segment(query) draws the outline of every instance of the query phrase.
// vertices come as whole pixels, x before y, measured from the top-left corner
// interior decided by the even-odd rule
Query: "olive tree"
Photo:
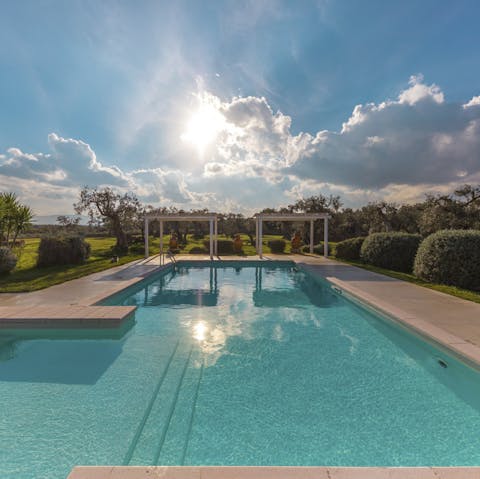
[[[80,214],[86,212],[89,217],[91,223],[102,221],[110,226],[116,239],[116,249],[120,252],[126,252],[128,248],[127,230],[139,227],[140,219],[143,212],[142,205],[135,195],[129,193],[121,194],[117,193],[109,187],[99,189],[86,186],[80,191],[80,198],[78,202],[74,204],[75,213]]]

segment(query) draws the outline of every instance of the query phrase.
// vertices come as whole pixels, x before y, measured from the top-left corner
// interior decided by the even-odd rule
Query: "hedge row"
[[[336,257],[347,260],[359,260],[360,256],[361,248],[364,242],[365,237],[357,237],[342,241],[337,243],[336,248]]]
[[[375,233],[368,236],[364,241],[361,247],[360,254],[360,259],[365,262],[372,265],[401,272],[411,272],[417,250],[422,239],[420,235],[396,232],[394,233]]]
[[[219,255],[226,254],[233,254],[234,252],[234,248],[233,241],[231,240],[227,240],[219,239],[217,242],[218,253]],[[203,243],[206,250],[209,251],[210,249],[210,241],[206,239]]]
[[[435,233],[422,240],[420,235],[401,233],[374,233],[365,238],[354,238],[337,243],[336,248],[336,256],[341,259],[352,260],[360,260],[368,264],[391,270],[409,273],[413,273],[416,277],[429,282],[450,285],[468,289],[480,290],[480,230],[443,230]]]
[[[321,243],[315,244],[313,249],[314,253],[315,254],[319,255],[323,255],[324,251],[324,246],[323,242],[319,242]],[[302,247],[302,252],[305,253],[310,253],[310,246],[308,245],[306,245]]]
[[[428,282],[439,283],[470,289],[480,289],[480,231],[474,230],[441,230],[427,237],[419,247],[414,266],[414,275]]]
[[[82,237],[74,236],[76,237],[46,237],[41,239],[38,251],[37,267],[41,267],[70,264],[81,264],[85,262],[90,255],[91,247]]]
[[[286,245],[286,244],[285,240],[280,239],[278,240],[272,240],[268,241],[268,246],[270,247],[271,253],[278,254],[283,254],[285,249]]]

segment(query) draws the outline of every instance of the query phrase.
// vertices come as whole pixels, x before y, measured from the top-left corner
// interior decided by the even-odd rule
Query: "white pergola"
[[[210,258],[213,259],[213,255],[218,253],[217,241],[218,231],[218,219],[216,213],[198,214],[189,214],[185,213],[173,214],[168,214],[150,213],[145,215],[144,219],[145,225],[144,229],[145,249],[145,258],[148,258],[149,254],[148,237],[148,222],[151,220],[158,220],[160,225],[160,258],[162,258],[163,252],[163,222],[184,222],[186,221],[191,222],[201,221],[204,222],[209,221],[210,241],[210,249],[209,247]]]
[[[256,221],[256,250],[258,255],[262,258],[263,221],[272,221],[279,222],[277,221],[296,222],[310,222],[310,253],[313,253],[314,243],[314,221],[320,219],[324,219],[324,257],[328,257],[328,219],[331,217],[326,213],[320,213],[304,214],[300,213],[284,214],[265,214],[261,213],[255,215]]]

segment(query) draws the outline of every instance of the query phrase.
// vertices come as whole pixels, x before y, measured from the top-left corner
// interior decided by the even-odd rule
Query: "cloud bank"
[[[91,146],[81,140],[64,138],[52,132],[48,137],[49,153],[26,153],[14,146],[0,156],[0,186],[14,183],[18,193],[40,205],[43,213],[62,212],[58,205],[71,205],[82,185],[107,185],[134,192],[144,201],[157,205],[174,205],[185,208],[206,207],[223,211],[227,208],[247,212],[288,203],[299,197],[319,193],[341,194],[347,204],[358,206],[366,201],[383,198],[393,201],[416,201],[426,192],[447,191],[460,184],[480,182],[480,95],[462,103],[449,102],[440,88],[434,84],[428,85],[419,74],[411,77],[408,87],[395,98],[381,102],[356,105],[339,131],[321,130],[314,134],[307,133],[291,134],[292,117],[280,112],[275,112],[264,97],[237,97],[225,101],[206,91],[198,95],[199,104],[216,110],[223,119],[216,127],[211,144],[202,153],[202,166],[185,167],[195,151],[186,145],[178,149],[178,166],[126,170],[99,160]]]

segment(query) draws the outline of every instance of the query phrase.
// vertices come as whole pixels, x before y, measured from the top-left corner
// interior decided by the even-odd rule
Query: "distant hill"
[[[62,215],[62,213],[60,213],[56,215],[45,215],[43,216],[39,215],[35,216],[33,220],[33,224],[38,225],[48,225],[57,224],[57,217]],[[84,216],[81,216],[81,219],[80,224],[83,225],[87,225],[88,223],[88,217]],[[70,217],[74,217],[78,215],[65,214],[64,216]]]

